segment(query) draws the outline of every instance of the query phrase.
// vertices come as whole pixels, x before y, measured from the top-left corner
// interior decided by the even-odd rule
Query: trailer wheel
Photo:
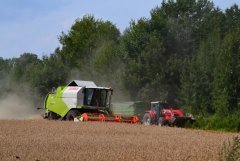
[[[76,110],[71,110],[67,113],[66,118],[65,120],[68,121],[74,121],[74,117],[75,118],[80,115],[80,112]]]
[[[152,121],[152,119],[149,113],[145,113],[143,117],[143,120],[142,121],[144,125],[151,125]]]

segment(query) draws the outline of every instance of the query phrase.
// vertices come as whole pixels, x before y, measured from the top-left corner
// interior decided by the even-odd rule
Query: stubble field
[[[5,161],[22,160],[26,161],[29,160],[34,161],[39,160],[43,161],[80,160],[108,160],[127,160],[154,160],[158,161],[161,160],[165,161],[170,160],[188,160],[211,161],[218,160],[219,155],[218,154],[224,142],[228,139],[230,139],[236,135],[232,133],[224,133],[185,129],[179,128],[174,128],[128,124],[120,123],[86,122],[80,122],[76,123],[72,122],[37,120],[0,120],[0,159]]]

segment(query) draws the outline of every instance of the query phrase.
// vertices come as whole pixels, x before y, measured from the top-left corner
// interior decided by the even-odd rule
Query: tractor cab
[[[161,102],[151,102],[151,109],[150,109],[154,114],[156,117],[157,119],[160,115],[160,111],[161,112],[163,108],[160,103]]]
[[[164,109],[170,109],[171,108],[168,103],[164,103],[159,101],[155,102],[151,102],[151,109],[155,111],[159,111],[158,110],[160,111]]]
[[[161,116],[168,115],[168,116],[172,115],[173,116],[183,116],[183,112],[182,111],[178,109],[174,109],[171,105],[165,102],[162,102],[159,101],[155,102],[151,102],[151,110],[158,116],[156,117]]]
[[[167,111],[171,110],[171,108],[168,103],[163,103],[165,102],[156,101],[158,102],[151,102],[151,109],[154,113],[158,117],[167,110]]]

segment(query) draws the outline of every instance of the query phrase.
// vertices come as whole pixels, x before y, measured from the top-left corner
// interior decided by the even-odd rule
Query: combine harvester
[[[110,110],[111,101],[111,97],[113,93],[112,88],[104,87],[98,87],[94,82],[90,81],[83,81],[75,80],[71,82],[66,86],[58,87],[57,90],[54,90],[46,96],[44,106],[46,111],[44,117],[50,120],[55,120],[60,119],[58,120],[77,121],[99,121],[114,122],[135,123],[139,123],[138,117],[134,115],[128,117],[124,117],[119,114],[112,114]]]

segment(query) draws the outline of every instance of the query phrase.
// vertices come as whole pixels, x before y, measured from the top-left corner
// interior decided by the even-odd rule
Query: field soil
[[[219,152],[225,141],[237,135],[233,133],[225,133],[186,129],[180,128],[175,128],[152,126],[146,126],[133,124],[117,123],[89,122],[77,122],[51,121],[38,119],[36,120],[0,120],[0,160],[8,161],[20,160],[27,161],[29,160],[34,161],[39,160],[43,161],[80,160],[95,160],[107,160],[105,161],[116,160],[126,161],[133,160],[154,160],[158,161],[177,160],[188,160],[211,161],[218,160],[219,156]]]

